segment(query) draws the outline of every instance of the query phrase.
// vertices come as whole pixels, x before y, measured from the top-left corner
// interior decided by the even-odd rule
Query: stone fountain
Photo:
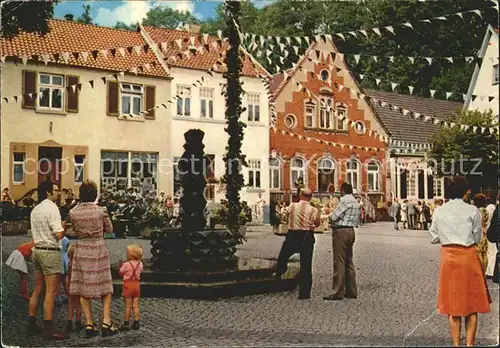
[[[236,256],[237,240],[228,229],[206,229],[205,211],[207,203],[203,195],[206,184],[205,176],[208,160],[205,155],[203,142],[204,132],[198,129],[192,129],[184,134],[186,142],[184,146],[185,151],[179,162],[179,169],[183,191],[180,201],[182,222],[182,228],[166,228],[152,234],[151,249],[152,259],[144,261],[144,271],[141,277],[141,292],[143,297],[169,297],[211,299],[260,293],[287,291],[296,287],[297,268],[292,266],[288,274],[281,280],[275,280],[273,276],[275,261],[260,259],[241,259]],[[114,265],[113,270],[115,294],[121,294],[121,282],[118,275],[118,267]]]

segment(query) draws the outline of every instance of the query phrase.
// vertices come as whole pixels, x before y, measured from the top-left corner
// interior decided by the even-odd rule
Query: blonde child
[[[120,275],[123,279],[123,290],[122,295],[125,300],[125,316],[124,323],[120,330],[127,331],[131,329],[129,324],[132,308],[134,311],[135,320],[131,328],[134,330],[138,330],[140,326],[139,324],[140,314],[139,308],[140,290],[140,276],[143,270],[143,264],[141,261],[143,255],[143,251],[141,246],[137,244],[127,246],[127,261],[122,264],[119,271]]]
[[[73,295],[69,295],[68,313],[67,324],[66,328],[66,332],[73,332],[73,316],[76,315],[75,330],[76,332],[80,332],[82,328],[81,319],[81,315],[82,311],[79,296]],[[66,285],[69,294],[69,291],[71,281],[72,269],[72,263],[75,250],[75,245],[70,245],[66,254],[65,260],[67,275],[65,281],[66,281]]]
[[[6,265],[12,268],[17,271],[20,276],[20,295],[24,300],[29,300],[28,291],[28,273],[27,264],[26,260],[31,257],[34,246],[34,242],[29,242],[20,245],[15,249],[6,261]]]

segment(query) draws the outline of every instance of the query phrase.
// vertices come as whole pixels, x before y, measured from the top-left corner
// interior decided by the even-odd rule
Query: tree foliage
[[[395,34],[385,33],[381,36],[369,31],[368,38],[358,32],[357,38],[347,34],[345,41],[334,35],[335,43],[340,52],[348,54],[360,54],[370,56],[396,56],[394,63],[387,58],[376,62],[368,57],[362,57],[358,65],[352,56],[346,56],[350,69],[356,74],[365,74],[365,78],[361,83],[362,87],[382,89],[392,91],[389,81],[400,83],[397,92],[408,93],[408,85],[415,87],[414,94],[429,97],[429,89],[455,92],[454,97],[461,101],[461,94],[466,92],[474,66],[463,59],[454,59],[454,63],[441,59],[434,60],[431,66],[423,59],[417,59],[413,65],[405,56],[429,57],[446,56],[460,57],[475,56],[485,34],[487,23],[496,23],[498,14],[490,0],[451,0],[429,1],[370,0],[362,3],[353,1],[307,1],[280,0],[261,9],[257,9],[250,1],[242,3],[241,29],[245,32],[266,36],[308,36],[382,27],[411,21],[413,28],[394,26]],[[217,17],[202,24],[202,31],[213,34],[220,30],[226,31],[224,12],[219,8]],[[466,13],[463,20],[455,15],[444,21],[433,20],[432,24],[417,21],[472,9],[487,9],[482,11],[483,20],[473,13]],[[275,72],[275,66],[281,64],[276,53],[270,56],[274,63],[269,64],[264,53],[255,55],[269,71]],[[290,68],[297,57],[290,48],[290,57],[285,60],[285,68]],[[445,98],[444,94],[437,92],[435,98]],[[384,81],[378,86],[374,78]],[[304,44],[298,54],[303,53],[306,48]]]
[[[200,21],[189,12],[181,12],[168,7],[158,6],[147,11],[146,17],[142,19],[142,24],[162,28],[173,29],[177,29],[187,24],[200,24]],[[114,28],[128,30],[135,30],[136,26],[136,23],[128,24],[118,20]]]
[[[82,5],[83,11],[82,15],[77,19],[77,22],[87,24],[93,24],[92,22],[91,11],[92,9],[90,5]]]
[[[136,29],[136,24],[127,24],[121,21],[117,21],[114,27],[115,29],[119,29],[133,31]]]
[[[498,131],[492,134],[488,128],[482,134],[481,127],[494,127],[494,129],[499,129],[495,123],[493,113],[490,111],[482,113],[478,111],[462,111],[460,115],[456,115],[449,121],[478,127],[475,133],[473,129],[465,130],[460,130],[459,125],[452,128],[443,128],[431,138],[432,147],[428,154],[430,159],[429,161],[431,165],[436,171],[439,176],[454,175],[463,175],[467,177],[474,192],[478,192],[480,188],[493,187],[497,186],[498,170],[498,144],[499,140]]]
[[[52,18],[54,13],[54,6],[58,0],[50,2],[13,2],[13,1],[3,4],[1,10],[1,27],[0,32],[2,37],[7,38],[13,38],[21,32],[36,33],[42,35],[48,33],[50,29],[48,25],[47,20]]]

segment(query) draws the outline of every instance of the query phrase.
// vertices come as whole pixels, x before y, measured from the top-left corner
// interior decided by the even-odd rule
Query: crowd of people
[[[389,214],[395,223],[395,229],[399,230],[401,224],[402,229],[419,230],[428,230],[431,223],[433,214],[436,208],[443,205],[444,201],[443,199],[435,199],[433,203],[428,203],[424,201],[417,201],[416,204],[411,200],[405,199],[401,205],[398,199],[395,199],[389,209]]]
[[[96,184],[90,180],[86,180],[80,185],[78,203],[69,212],[67,219],[72,225],[77,240],[72,244],[65,236],[66,224],[61,215],[61,211],[56,202],[60,201],[61,193],[57,185],[50,181],[42,182],[38,188],[39,204],[34,207],[31,213],[31,224],[32,242],[21,244],[11,255],[5,264],[18,271],[20,277],[20,288],[21,296],[29,301],[28,308],[28,335],[42,334],[44,339],[53,340],[65,339],[70,332],[84,330],[87,338],[94,337],[100,333],[103,337],[116,335],[119,331],[111,319],[111,303],[113,291],[110,260],[103,234],[113,232],[113,226],[107,210],[97,204],[98,193]],[[123,278],[123,295],[125,302],[124,323],[120,330],[140,329],[140,313],[139,309],[140,287],[140,276],[143,269],[142,258],[142,247],[136,244],[128,245],[126,261],[121,264],[119,273]],[[69,299],[67,323],[64,333],[55,330],[53,318],[55,303],[61,282]],[[35,281],[33,293],[28,297],[28,274],[26,262],[29,258],[33,262]],[[100,300],[102,307],[100,319],[100,329],[95,323],[91,304],[91,300]],[[37,324],[36,315],[43,287],[45,291],[43,303],[43,328]],[[134,323],[129,325],[132,308],[134,312]],[[81,322],[81,312],[85,316],[85,326]],[[65,194],[67,201],[71,198],[66,190]]]

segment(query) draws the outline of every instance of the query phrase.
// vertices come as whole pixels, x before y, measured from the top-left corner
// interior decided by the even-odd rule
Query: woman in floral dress
[[[112,224],[106,212],[95,203],[97,195],[97,186],[92,180],[85,180],[80,187],[80,199],[81,203],[70,212],[70,218],[76,235],[78,239],[75,246],[70,284],[70,295],[80,296],[82,308],[86,318],[86,332],[87,338],[95,336],[98,332],[94,324],[91,306],[91,299],[102,299],[103,307],[103,317],[101,329],[102,336],[109,336],[118,333],[118,329],[111,324],[111,303],[113,290],[108,251],[104,238],[104,233],[111,233],[113,229]]]

